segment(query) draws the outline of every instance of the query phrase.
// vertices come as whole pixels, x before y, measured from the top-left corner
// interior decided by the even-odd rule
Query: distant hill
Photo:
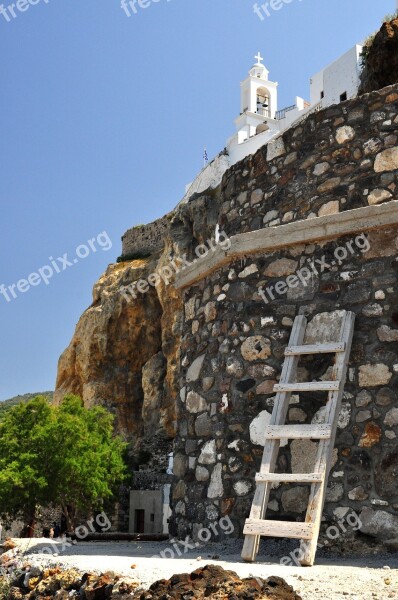
[[[27,402],[39,395],[47,396],[52,402],[53,396],[53,391],[45,391],[47,392],[29,393],[25,394],[16,396],[10,399],[4,401],[0,401],[0,420],[7,410],[8,410],[14,406],[22,402]]]

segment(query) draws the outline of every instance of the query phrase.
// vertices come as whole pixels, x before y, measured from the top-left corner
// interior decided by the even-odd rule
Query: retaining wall
[[[183,281],[185,310],[181,348],[181,393],[178,402],[178,429],[175,445],[172,534],[195,537],[200,529],[228,514],[235,526],[234,535],[240,536],[252,502],[255,474],[259,469],[262,453],[262,432],[273,410],[273,386],[278,380],[294,317],[304,313],[310,321],[319,313],[350,310],[356,313],[355,333],[324,514],[327,523],[344,517],[351,509],[362,515],[362,531],[378,538],[382,544],[398,535],[398,489],[395,482],[398,462],[398,292],[397,285],[398,217],[391,226],[377,216],[378,206],[389,202],[395,215],[398,178],[398,85],[321,111],[229,170],[224,177],[220,201],[220,227],[241,241],[241,248],[250,247],[250,232],[262,229],[266,241],[269,230],[286,224],[323,217],[370,206],[376,207],[365,229],[346,236],[329,228],[327,239],[294,244],[281,233],[278,247],[242,253],[219,262],[187,275]],[[278,486],[272,490],[269,518],[300,520],[305,513],[309,486]],[[296,440],[281,447],[278,459],[278,472],[311,472],[316,443]],[[287,423],[321,422],[326,394],[312,393],[292,397]],[[330,357],[320,356],[302,360],[300,374],[303,381],[327,379]],[[306,267],[309,273],[300,278],[296,272]]]

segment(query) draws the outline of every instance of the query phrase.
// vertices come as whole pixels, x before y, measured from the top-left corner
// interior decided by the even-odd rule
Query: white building
[[[312,77],[310,81],[311,99],[311,105],[321,102],[322,107],[324,107],[339,103],[356,96],[359,88],[360,80],[361,59],[360,56],[364,46],[356,45],[337,60]]]
[[[201,193],[210,187],[214,189],[220,184],[223,175],[228,168],[251,154],[288,129],[296,122],[311,113],[352,98],[357,95],[360,81],[361,53],[363,46],[357,45],[310,79],[310,103],[297,96],[293,105],[280,109],[278,107],[278,83],[269,80],[269,73],[259,52],[255,58],[256,62],[249,71],[248,76],[240,85],[241,98],[240,103],[240,115],[235,119],[236,133],[227,141],[226,149],[205,167],[194,181],[186,187],[185,202],[195,193]]]
[[[296,121],[311,112],[355,97],[358,91],[360,80],[360,57],[363,46],[357,45],[310,79],[310,90],[311,102],[307,102],[300,97],[296,97],[294,104],[278,111],[277,83],[269,80],[269,72],[262,62],[262,58],[260,54],[255,57],[257,61],[250,71],[248,78],[241,83],[241,114],[235,121],[237,132],[227,143],[227,150],[232,164],[253,153],[271,138],[286,130]]]

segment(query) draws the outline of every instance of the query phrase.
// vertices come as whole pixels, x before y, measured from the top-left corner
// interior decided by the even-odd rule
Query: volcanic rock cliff
[[[138,463],[142,462],[142,450],[154,450],[161,440],[172,440],[175,432],[175,400],[179,389],[178,372],[182,310],[181,295],[165,277],[156,287],[150,286],[145,294],[137,293],[136,299],[129,292],[121,293],[125,287],[141,279],[146,281],[150,275],[170,266],[173,257],[177,265],[182,265],[178,258],[185,254],[191,258],[195,246],[214,236],[218,215],[217,195],[199,195],[166,216],[167,230],[162,243],[163,249],[146,258],[137,258],[110,265],[93,288],[93,303],[81,316],[70,344],[60,358],[54,401],[59,402],[66,393],[75,393],[82,397],[86,405],[102,404],[115,414],[117,430],[131,443],[131,455]]]
[[[383,24],[379,32],[375,36],[370,38],[364,49],[363,56],[363,70],[361,78],[361,86],[359,91],[359,95],[367,93],[389,86],[398,82],[398,15],[396,18]]]

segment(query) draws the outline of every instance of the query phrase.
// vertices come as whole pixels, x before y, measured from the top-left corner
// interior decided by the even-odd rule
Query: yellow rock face
[[[145,280],[160,268],[165,260],[162,256],[158,262],[152,258],[111,265],[95,285],[93,292],[93,303],[82,315],[77,325],[72,341],[59,360],[55,399],[59,403],[66,393],[73,393],[82,397],[86,406],[103,405],[115,413],[117,430],[128,440],[137,440],[141,437],[161,432],[173,438],[175,415],[174,400],[177,393],[177,358],[179,346],[178,326],[181,312],[181,303],[179,295],[171,284],[167,285],[163,281],[157,286],[149,286],[145,294],[135,291],[136,299],[128,291],[122,295],[121,288],[141,279]],[[163,374],[156,372],[162,362],[164,366]]]

